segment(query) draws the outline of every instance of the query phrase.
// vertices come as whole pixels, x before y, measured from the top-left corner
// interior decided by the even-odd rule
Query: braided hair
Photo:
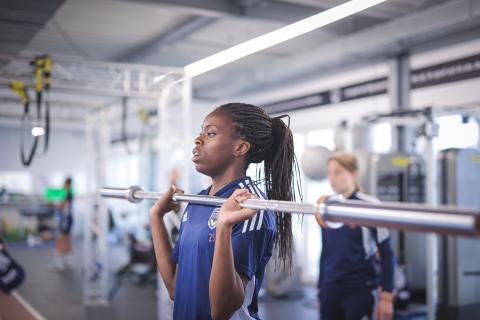
[[[240,138],[250,143],[250,148],[246,158],[246,168],[252,163],[263,163],[263,171],[266,195],[269,199],[276,200],[295,201],[295,189],[296,187],[301,198],[300,184],[296,182],[295,175],[299,178],[298,164],[294,152],[293,135],[290,128],[280,119],[285,116],[271,117],[261,108],[253,105],[242,103],[228,103],[217,108],[214,112],[224,112],[231,120],[234,126],[235,138]],[[283,262],[283,269],[291,270],[292,262],[292,223],[291,214],[279,211],[276,215],[277,236],[274,241],[277,254],[277,262]],[[257,171],[257,179],[260,179],[261,172]]]

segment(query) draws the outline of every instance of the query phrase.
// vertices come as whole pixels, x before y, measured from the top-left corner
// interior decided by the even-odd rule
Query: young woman
[[[65,199],[58,205],[59,223],[59,233],[55,243],[55,261],[53,266],[53,270],[62,271],[69,267],[67,259],[68,254],[71,252],[72,241],[71,236],[71,231],[73,223],[73,203],[72,182],[72,178],[69,177],[65,180],[63,188],[65,192]]]
[[[278,247],[278,254],[285,268],[291,267],[291,250],[292,242],[291,219],[290,214],[243,209],[237,204],[251,197],[266,197],[245,173],[249,164],[263,162],[266,196],[271,199],[293,201],[294,196],[293,170],[295,163],[292,132],[279,117],[272,118],[260,108],[249,104],[231,103],[217,108],[204,119],[201,132],[195,140],[192,159],[198,172],[211,177],[212,185],[198,194],[229,198],[221,208],[204,205],[188,205],[183,215],[179,238],[172,250],[162,219],[163,215],[175,207],[170,197],[177,191],[173,186],[150,210],[153,240],[159,271],[174,303],[174,319],[259,319],[257,297],[263,279],[265,267],[271,256],[274,244]]]
[[[354,225],[330,225],[317,216],[317,221],[322,227],[322,251],[320,261],[320,272],[318,284],[320,307],[320,315],[322,320],[361,319],[373,319],[374,315],[376,319],[392,319],[393,309],[392,300],[394,259],[390,244],[390,239],[388,230],[384,228],[373,228]],[[360,192],[360,186],[358,182],[358,162],[354,155],[346,153],[336,153],[327,161],[328,178],[334,191],[345,198],[373,202],[379,202],[374,198]],[[318,201],[324,201],[321,197]]]

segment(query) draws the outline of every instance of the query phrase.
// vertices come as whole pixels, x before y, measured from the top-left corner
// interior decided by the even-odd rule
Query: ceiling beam
[[[239,16],[246,19],[250,18],[254,19],[275,21],[287,24],[300,20],[320,12],[318,7],[279,1],[241,1],[219,0],[204,0],[200,1],[196,0],[141,0],[137,1],[131,0],[116,0],[119,1],[125,1],[138,3],[139,1],[155,5],[173,8],[193,15],[217,17],[235,16]]]
[[[162,32],[154,37],[144,42],[132,49],[113,59],[119,62],[144,62],[146,57],[157,55],[166,47],[186,38],[191,34],[217,21],[218,17],[204,16],[196,16],[180,23],[167,32]]]
[[[45,25],[53,16],[59,7],[63,4],[64,0],[51,0],[47,1],[27,0],[16,0],[14,1],[0,1],[0,52],[4,53],[15,54],[19,53],[30,41]]]
[[[378,6],[373,7],[358,14],[360,16],[370,17],[385,20],[389,20],[405,14],[410,12],[414,10],[419,7],[419,1],[391,0],[387,2]],[[314,0],[282,0],[285,2],[295,4],[299,4],[316,8],[319,10],[324,10],[332,7],[337,6],[347,1],[344,0],[324,0],[320,1]]]

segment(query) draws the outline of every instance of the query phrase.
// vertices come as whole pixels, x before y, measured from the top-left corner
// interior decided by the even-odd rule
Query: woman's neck
[[[226,171],[219,175],[212,177],[212,186],[210,190],[209,195],[213,195],[215,194],[226,185],[233,181],[237,180],[245,176],[246,174],[246,170],[244,169],[240,169],[230,168],[232,169],[227,169]]]
[[[351,187],[353,188],[350,188],[341,193],[344,198],[347,199],[353,194],[356,192],[356,188],[355,187]]]

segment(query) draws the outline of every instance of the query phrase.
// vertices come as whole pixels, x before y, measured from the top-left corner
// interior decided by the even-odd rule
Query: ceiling
[[[219,51],[342,3],[345,0],[286,0],[282,1],[260,0],[138,0],[59,0],[51,1],[18,0],[0,2],[0,53],[16,56],[29,56],[42,53],[91,61],[121,62],[165,66],[181,67]],[[479,33],[480,17],[480,0],[390,0],[363,12],[222,67],[195,78],[193,82],[193,90],[195,99],[216,100],[237,97],[316,75],[320,72],[337,72],[345,67],[378,59],[384,59],[428,43],[447,38],[456,39],[462,34]],[[15,97],[3,90],[0,94],[0,100],[4,101]]]

